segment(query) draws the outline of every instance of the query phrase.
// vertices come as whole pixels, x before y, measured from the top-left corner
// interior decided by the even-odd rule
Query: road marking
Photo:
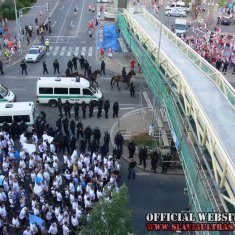
[[[54,28],[56,24],[56,20],[53,25],[50,27]]]
[[[93,47],[89,47],[88,54],[88,56],[92,56],[92,53]]]
[[[146,91],[142,93],[144,94],[143,95],[145,99],[148,106],[148,107],[152,108],[153,107],[148,95]]]
[[[71,20],[70,25],[73,29],[74,27],[73,20]]]
[[[66,46],[63,46],[60,53],[60,56],[63,56],[65,52],[66,48]]]
[[[81,55],[85,56],[86,48],[87,47],[82,47],[82,50]]]
[[[79,32],[81,21],[84,9],[84,2],[86,1],[83,0],[83,4],[81,10],[81,12],[78,25],[76,36],[77,37]]]
[[[73,0],[71,0],[70,6],[66,14],[62,25],[61,26],[60,32],[59,32],[58,36],[60,36],[64,25],[66,21],[68,15],[73,3]],[[57,41],[58,43],[58,39],[57,37]]]
[[[151,173],[139,172],[137,173],[136,174],[136,175],[141,176],[149,176],[150,174]]]
[[[53,56],[56,56],[58,52],[59,48],[59,46],[56,46],[54,52],[53,51]]]
[[[74,55],[77,56],[78,56],[79,51],[79,47],[76,47],[75,50]]]
[[[28,89],[16,89],[12,88],[9,90],[16,91],[26,91]]]
[[[59,7],[59,11],[63,10],[64,8],[64,4],[60,9]]]
[[[67,54],[67,56],[71,56],[72,51],[73,47],[69,47]]]
[[[80,43],[86,43],[86,41],[80,41]]]
[[[51,51],[52,51],[53,47],[54,46],[50,46],[49,49],[48,53],[47,51],[46,54],[48,56],[49,56]]]

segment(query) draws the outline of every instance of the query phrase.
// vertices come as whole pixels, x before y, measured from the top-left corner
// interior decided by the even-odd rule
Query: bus
[[[34,121],[36,117],[36,111],[35,106],[33,102],[16,102],[14,103],[0,103],[0,127],[3,126],[3,125],[5,122],[11,125],[13,121],[14,121],[19,124],[23,121],[27,124],[28,127],[27,130],[28,133],[32,133],[32,132],[34,128]]]
[[[47,104],[52,107],[56,107],[57,105],[58,98],[61,98],[62,103],[64,103],[68,100],[72,104],[76,102],[80,104],[84,101],[87,105],[91,102],[97,101],[102,98],[103,95],[101,91],[90,83],[90,82],[83,78],[77,77],[40,77],[37,82],[36,95],[37,93],[37,103],[43,104]]]

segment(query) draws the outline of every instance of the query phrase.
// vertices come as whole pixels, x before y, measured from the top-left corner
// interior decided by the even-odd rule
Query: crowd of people
[[[0,62],[2,63],[3,59],[4,60],[10,61],[9,60],[18,50],[20,45],[16,37],[17,36],[12,36],[9,31],[8,24],[8,20],[6,17],[2,17],[1,19],[0,17]]]
[[[89,126],[83,127],[82,121],[78,121],[77,125],[66,110],[61,114],[66,116],[61,123],[61,116],[56,122],[55,129],[46,122],[46,115],[43,111],[38,115],[36,119],[34,132],[30,136],[26,133],[27,125],[22,122],[19,126],[16,122],[11,125],[4,123],[0,133],[0,157],[2,161],[0,177],[0,234],[9,234],[10,230],[15,234],[22,234],[27,235],[44,233],[69,235],[67,234],[76,234],[76,230],[88,218],[94,203],[99,201],[100,197],[105,197],[105,200],[111,200],[111,190],[118,190],[118,179],[120,168],[120,162],[122,143],[118,143],[111,155],[109,147],[110,137],[108,132],[104,133],[103,142],[101,138],[101,132],[98,127],[93,129]],[[31,151],[23,144],[30,144],[36,148]],[[69,129],[64,124],[70,120]],[[106,186],[108,194],[104,191]]]
[[[221,33],[218,26],[215,26],[213,31],[206,30],[204,33],[202,26],[197,29],[194,29],[192,35],[181,38],[200,55],[220,71],[225,74],[229,68],[233,69],[233,73],[234,75],[235,63],[235,43],[234,34],[225,33]]]

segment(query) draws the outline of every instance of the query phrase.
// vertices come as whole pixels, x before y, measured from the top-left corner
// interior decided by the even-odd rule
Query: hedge
[[[0,17],[4,16],[5,18],[6,16],[8,20],[9,19],[13,20],[15,19],[15,15],[14,0],[5,0],[5,2],[1,4],[0,5]],[[29,7],[38,0],[16,0],[17,7],[17,11],[24,7]]]

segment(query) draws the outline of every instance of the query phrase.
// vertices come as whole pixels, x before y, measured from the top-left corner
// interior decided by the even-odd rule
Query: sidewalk
[[[21,25],[24,29],[25,25],[27,25],[31,24],[35,27],[35,18],[38,18],[38,23],[41,24],[45,23],[45,22],[53,13],[55,9],[59,3],[59,1],[55,0],[50,0],[50,10],[48,13],[46,10],[46,4],[49,0],[37,0],[37,2],[31,6],[31,7],[26,14],[25,13],[21,19],[20,18]],[[25,56],[29,48],[34,44],[38,37],[38,35],[36,35],[35,29],[34,27],[34,32],[32,36],[32,38],[30,38],[30,44],[28,47],[26,39],[23,37],[21,40],[21,49],[22,53],[18,52],[17,52],[12,56],[11,57],[9,61],[3,60],[4,64],[4,69],[9,67],[21,61]],[[17,30],[16,21],[10,20],[8,22],[8,32],[9,32],[11,36],[11,40],[16,36],[17,38]],[[43,7],[38,7],[34,8],[36,6],[41,6]]]
[[[123,153],[122,158],[128,162],[129,160],[129,155],[127,147],[127,144],[131,138],[132,137],[141,133],[147,133],[149,124],[151,123],[152,114],[145,108],[141,109],[131,111],[121,117],[120,117],[119,121],[114,124],[110,131],[111,143],[113,147],[115,146],[114,141],[115,136],[118,131],[119,131],[123,134],[125,141],[126,144],[124,144],[123,149]],[[175,162],[177,163],[170,163],[175,165],[174,168],[172,167],[169,168],[167,174],[179,175],[183,175],[184,174],[180,162]],[[146,166],[146,171],[151,172],[151,161],[149,156],[147,157]],[[139,160],[138,153],[138,147],[142,147],[136,145],[136,152],[134,156],[134,159],[137,163],[138,164]],[[159,158],[158,162],[157,171],[158,174],[161,173],[161,161]],[[141,165],[137,165],[137,167],[144,169]]]

